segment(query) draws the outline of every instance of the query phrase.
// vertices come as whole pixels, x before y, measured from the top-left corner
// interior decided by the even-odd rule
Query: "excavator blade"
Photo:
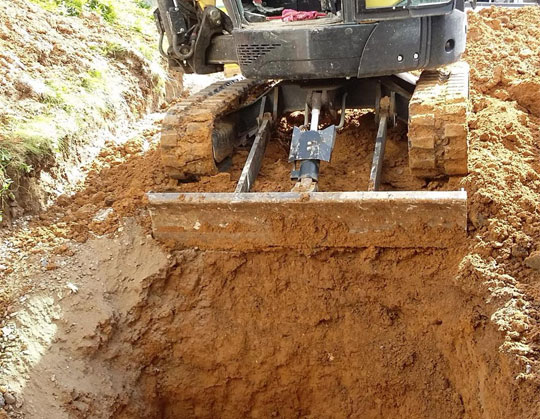
[[[250,250],[280,247],[291,248],[342,248],[381,247],[404,248],[432,247],[441,248],[457,246],[466,235],[467,225],[467,195],[465,191],[447,192],[443,191],[397,192],[375,191],[371,192],[320,192],[300,194],[291,192],[247,193],[148,193],[154,236],[161,241],[174,242],[180,248],[192,247],[223,250]]]

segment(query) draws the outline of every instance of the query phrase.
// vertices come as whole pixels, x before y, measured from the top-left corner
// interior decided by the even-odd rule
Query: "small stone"
[[[69,281],[66,285],[68,289],[69,288],[72,293],[77,293],[79,289],[78,286],[70,282]]]
[[[93,221],[96,222],[100,223],[104,221],[111,215],[114,213],[114,209],[110,207],[109,208],[103,209],[102,209],[94,216]]]
[[[535,270],[540,271],[540,251],[535,251],[530,254],[524,261],[527,266]]]
[[[55,270],[59,268],[59,265],[54,262],[49,262],[45,268],[48,271]]]
[[[106,204],[109,208],[116,200],[113,196],[109,196],[105,198],[105,206]]]
[[[2,394],[0,392],[0,408],[3,408],[6,404],[6,402]]]
[[[9,404],[7,405],[12,405],[16,404],[17,400],[15,396],[12,393],[6,392],[3,396],[5,400],[5,403]]]
[[[470,211],[469,218],[475,228],[481,228],[485,223],[485,217],[481,213],[474,209]]]
[[[517,245],[513,245],[511,249],[511,252],[514,257],[526,257],[528,253],[526,249],[524,247]]]
[[[12,334],[14,330],[11,328],[7,326],[1,328],[1,335],[7,337]]]
[[[525,58],[529,57],[534,53],[528,48],[524,48],[519,51],[519,55],[521,58]]]

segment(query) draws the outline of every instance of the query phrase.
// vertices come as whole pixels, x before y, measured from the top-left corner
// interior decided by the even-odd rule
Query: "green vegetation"
[[[69,106],[63,102],[63,97],[58,97],[51,102],[47,99],[43,109],[48,111],[35,116],[29,116],[19,119],[11,119],[2,124],[0,130],[0,223],[2,219],[1,209],[5,206],[6,200],[13,197],[13,189],[17,184],[19,178],[33,171],[33,162],[38,163],[57,153],[64,153],[67,149],[68,141],[80,128],[80,124],[74,116],[63,110],[63,106]],[[47,96],[48,99],[55,96]]]
[[[84,9],[93,10],[97,11],[106,21],[111,22],[115,21],[117,15],[115,6],[113,0],[34,0],[35,3],[39,4],[46,9],[52,11],[56,11],[69,16],[80,16]]]
[[[4,208],[7,200],[13,197],[13,193],[11,189],[14,181],[10,176],[17,176],[30,173],[34,168],[27,163],[29,154],[41,155],[43,151],[41,148],[43,144],[33,139],[26,139],[19,142],[8,142],[0,138],[0,223],[3,217],[1,209]]]
[[[135,117],[139,112],[135,103],[125,103],[127,85],[117,70],[116,63],[132,62],[134,58],[146,60],[149,65],[154,89],[162,88],[164,75],[157,47],[155,25],[153,21],[151,0],[30,0],[51,12],[65,16],[82,17],[85,13],[92,12],[99,14],[105,22],[117,35],[97,43],[89,42],[88,50],[93,51],[94,60],[89,67],[78,72],[49,73],[47,80],[43,80],[43,88],[39,95],[35,96],[26,113],[0,114],[0,222],[2,218],[1,209],[16,190],[18,179],[31,171],[49,156],[66,152],[70,140],[86,130],[102,127],[106,120],[112,120],[128,105]],[[10,108],[0,95],[0,108]],[[0,39],[0,49],[5,42]]]
[[[116,20],[117,14],[115,9],[111,1],[106,2],[98,0],[88,0],[87,6],[92,10],[97,10],[107,22],[112,22]]]
[[[151,9],[152,5],[152,4],[151,0],[136,0],[136,3],[138,7],[145,9]]]
[[[89,90],[97,90],[103,83],[103,75],[101,71],[96,69],[92,69],[87,71],[87,72],[82,78],[81,82],[81,86]]]
[[[107,41],[102,47],[101,51],[104,56],[119,59],[123,58],[127,54],[129,50],[126,45],[119,43],[115,41]]]
[[[108,23],[115,23],[128,29],[132,29],[139,32],[149,35],[148,28],[150,22],[153,30],[152,16],[151,12],[152,6],[152,0],[32,0],[33,2],[50,11],[64,15],[71,16],[80,16],[85,10],[98,12]]]

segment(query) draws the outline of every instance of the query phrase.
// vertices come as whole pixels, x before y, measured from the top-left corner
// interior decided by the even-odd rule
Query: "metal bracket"
[[[329,162],[331,158],[331,154],[334,146],[336,134],[336,127],[332,125],[322,130],[314,131],[310,130],[306,131],[301,131],[298,127],[294,127],[289,157],[289,162],[292,162],[302,160],[320,160]]]
[[[381,180],[382,166],[384,158],[384,154],[387,135],[388,117],[388,113],[382,112],[380,117],[373,158],[370,174],[370,178],[368,186],[368,191],[375,191],[379,190]]]

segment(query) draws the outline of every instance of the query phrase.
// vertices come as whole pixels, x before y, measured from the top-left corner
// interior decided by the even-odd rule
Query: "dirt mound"
[[[521,104],[521,97],[526,94],[524,87],[528,86],[532,88],[528,93],[532,96],[539,92],[538,87],[540,72],[540,45],[538,41],[540,34],[540,29],[537,24],[540,13],[537,8],[530,7],[510,11],[504,8],[492,8],[484,9],[477,13],[469,13],[469,23],[467,55],[467,59],[471,65],[471,78],[473,91],[506,100],[514,100]],[[532,108],[528,110],[534,113],[538,111],[538,102],[531,101]]]
[[[356,417],[539,417],[540,320],[536,252],[540,251],[540,149],[538,145],[540,119],[532,92],[539,74],[538,8],[486,9],[469,17],[471,35],[466,57],[471,67],[470,174],[466,177],[424,185],[402,173],[406,164],[400,157],[404,130],[398,127],[389,145],[384,181],[387,188],[467,189],[469,196],[469,233],[466,245],[451,250],[381,249],[244,252],[204,252],[196,249],[165,253],[146,234],[145,191],[152,190],[200,191],[233,188],[245,152],[239,154],[230,172],[181,185],[168,181],[161,172],[152,129],[139,140],[103,151],[78,195],[64,198],[34,226],[10,239],[18,246],[36,251],[25,263],[54,259],[55,268],[46,272],[46,265],[33,278],[55,290],[51,297],[44,289],[37,295],[48,298],[44,316],[34,303],[11,319],[8,326],[22,335],[55,329],[49,334],[41,333],[42,357],[22,356],[17,338],[10,353],[19,354],[18,379],[1,384],[26,400],[21,411],[36,417],[46,405],[48,416],[96,417],[335,416],[337,412]],[[354,115],[337,141],[337,161],[354,147],[352,159],[359,172],[366,171],[374,127],[371,115]],[[288,190],[287,145],[275,140],[269,147],[256,189]],[[365,183],[345,183],[342,172],[331,165],[323,167],[329,188],[365,188]],[[31,271],[13,271],[6,281],[33,285]],[[27,323],[34,321],[27,311],[46,321],[32,332]],[[133,215],[143,228],[120,220]],[[93,238],[84,244],[73,244],[68,238],[82,240]],[[113,238],[92,236],[111,231]],[[69,250],[52,252],[65,244]]]
[[[490,318],[503,334],[502,352],[509,355],[517,372],[516,379],[538,385],[538,327],[537,292],[533,284],[540,279],[538,271],[531,268],[540,237],[540,210],[538,206],[538,195],[540,191],[539,138],[540,115],[535,112],[534,101],[525,98],[534,97],[534,89],[538,89],[538,66],[540,62],[540,44],[536,22],[540,19],[540,8],[524,8],[515,10],[490,8],[468,16],[471,29],[466,58],[472,69],[471,98],[473,109],[470,122],[470,174],[461,182],[469,194],[470,243],[469,254],[465,256],[460,266],[460,275],[468,279],[471,292],[478,293],[481,289],[492,308]],[[539,412],[536,404],[530,416],[537,416]],[[526,95],[522,88],[527,85],[532,89]]]
[[[471,243],[475,249],[493,261],[499,270],[503,270],[528,282],[536,273],[524,266],[523,259],[534,250],[540,232],[537,199],[540,186],[540,167],[538,163],[538,144],[540,120],[531,107],[525,107],[521,96],[513,97],[511,93],[520,85],[534,82],[540,59],[540,43],[538,39],[538,27],[534,24],[540,17],[540,10],[536,8],[524,8],[516,10],[490,8],[469,16],[471,35],[466,57],[472,68],[471,98],[473,110],[470,120],[471,172],[462,182],[467,188],[470,197]],[[530,54],[520,54],[523,50],[534,51]]]
[[[214,176],[202,177],[199,181],[182,183],[169,179],[163,171],[157,144],[159,140],[158,127],[154,127],[143,132],[141,137],[129,141],[122,146],[112,145],[105,147],[88,169],[85,182],[73,196],[61,196],[48,212],[41,215],[33,226],[45,227],[48,234],[54,226],[54,235],[60,239],[73,239],[83,243],[92,234],[114,233],[125,216],[138,216],[142,225],[149,225],[148,214],[142,210],[146,204],[146,193],[150,191],[159,192],[171,191],[182,192],[233,192],[248,154],[248,149],[240,150],[234,155],[229,170]],[[339,132],[332,164],[322,163],[321,189],[332,191],[367,190],[372,157],[372,144],[376,131],[373,114],[355,112],[348,116],[348,127]],[[401,123],[394,129],[390,130],[385,157],[385,167],[383,174],[382,189],[397,190],[441,189],[450,188],[445,180],[428,183],[409,174],[407,166],[406,126]],[[290,172],[291,168],[288,159],[288,142],[278,138],[290,138],[290,125],[284,120],[283,131],[268,146],[260,173],[254,186],[253,191],[288,191],[291,187]],[[36,241],[35,230],[27,239],[31,247]]]
[[[57,245],[69,238],[83,243],[91,234],[114,233],[125,216],[138,216],[142,225],[149,225],[148,213],[142,211],[146,204],[146,192],[151,191],[206,192],[218,191],[233,192],[249,150],[241,150],[234,155],[230,169],[215,176],[204,177],[197,182],[182,183],[169,179],[163,171],[157,146],[159,134],[155,126],[144,131],[140,138],[132,139],[121,146],[111,145],[104,147],[96,160],[89,166],[85,182],[73,196],[61,195],[50,209],[31,224],[33,230],[26,237],[18,236],[19,245],[34,246],[41,232],[47,235],[40,240],[50,245],[52,239]],[[323,164],[322,189],[336,191],[367,189],[372,156],[372,143],[376,130],[372,114],[354,113],[348,119],[350,125],[339,134],[333,161],[341,164]],[[401,124],[389,134],[382,188],[407,190],[425,188],[427,183],[408,174],[406,154],[407,147],[405,126]],[[277,140],[270,143],[264,159],[260,175],[254,187],[254,191],[285,191],[291,189],[290,168],[286,143]],[[434,188],[442,188],[445,182],[435,182],[430,185]],[[348,167],[354,167],[352,175],[348,171]]]

